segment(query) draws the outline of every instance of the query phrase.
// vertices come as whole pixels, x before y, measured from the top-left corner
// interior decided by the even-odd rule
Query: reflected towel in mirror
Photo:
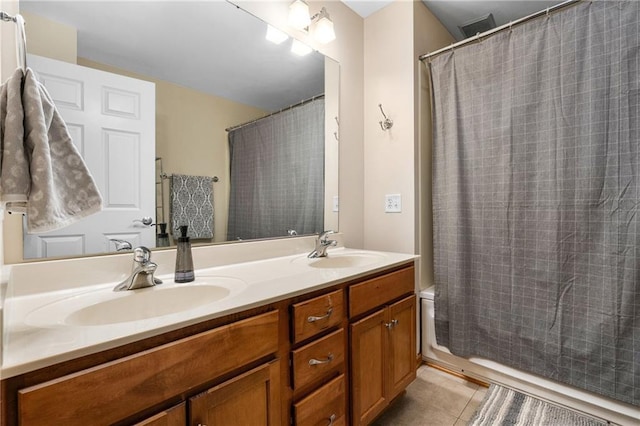
[[[212,239],[214,235],[213,187],[212,186],[213,178],[208,176],[196,176],[173,174],[171,178],[170,201],[171,229],[175,235],[179,226],[188,225],[188,236],[193,239]]]
[[[0,89],[0,136],[1,140],[0,201],[7,202],[7,211],[27,214],[26,225],[28,233],[48,232],[67,226],[89,215],[101,211],[102,199],[95,183],[83,159],[74,145],[66,125],[45,88],[36,78],[30,67],[23,71],[20,67]]]

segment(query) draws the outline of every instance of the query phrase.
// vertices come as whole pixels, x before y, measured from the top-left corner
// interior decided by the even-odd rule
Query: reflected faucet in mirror
[[[124,240],[118,239],[110,239],[110,241],[114,242],[116,250],[118,252],[132,249],[132,246],[130,242]]]

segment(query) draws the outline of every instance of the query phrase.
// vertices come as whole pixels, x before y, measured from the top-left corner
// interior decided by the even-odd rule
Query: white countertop
[[[352,255],[370,255],[373,260],[366,265],[335,268],[315,268],[309,266],[310,259],[303,253],[204,268],[196,270],[196,281],[192,284],[172,284],[172,273],[156,275],[165,281],[167,286],[196,285],[204,279],[214,280],[218,277],[242,282],[228,297],[216,302],[184,311],[154,318],[104,325],[78,326],[65,324],[52,318],[50,324],[33,325],[32,312],[52,303],[58,303],[63,299],[73,300],[76,296],[89,292],[110,291],[118,282],[113,281],[80,285],[76,282],[68,287],[46,283],[47,292],[23,291],[25,284],[10,281],[4,306],[4,319],[1,378],[6,378],[157,335],[193,324],[256,307],[334,285],[416,259],[415,255],[340,248],[329,249],[329,256]],[[136,291],[154,291],[150,288]]]

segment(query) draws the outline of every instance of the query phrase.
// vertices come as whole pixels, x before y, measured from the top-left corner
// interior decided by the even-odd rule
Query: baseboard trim
[[[468,376],[458,372],[454,371],[442,366],[426,361],[422,362],[428,366],[434,368],[451,375],[461,378],[465,380],[483,387],[488,388],[490,384],[481,380]]]

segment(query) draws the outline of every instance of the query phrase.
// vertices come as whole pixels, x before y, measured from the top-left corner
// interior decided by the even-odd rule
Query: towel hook
[[[0,11],[0,20],[7,22],[14,22],[16,25],[16,55],[17,61],[22,70],[26,71],[27,66],[26,61],[26,54],[27,52],[26,43],[25,22],[23,18],[19,13],[14,16],[10,15],[3,11]]]
[[[380,126],[383,131],[385,131],[389,129],[393,126],[393,121],[389,118],[386,115],[382,107],[382,104],[379,104],[379,107],[384,118],[384,121],[379,121]]]

